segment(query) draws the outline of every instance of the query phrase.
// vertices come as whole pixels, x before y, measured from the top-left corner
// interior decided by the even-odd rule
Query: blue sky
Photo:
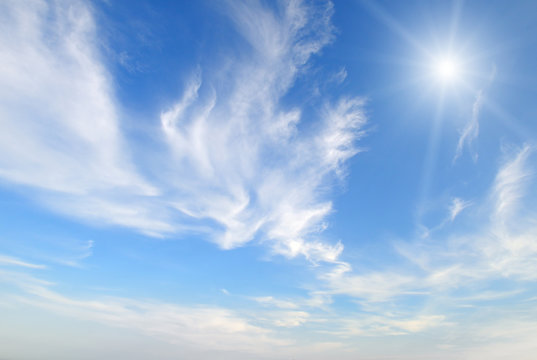
[[[537,3],[526,1],[386,1],[284,2],[234,1],[213,2],[9,1],[0,4],[0,353],[4,359],[90,359],[101,358],[164,359],[389,359],[531,359],[536,350],[537,313],[536,120]]]

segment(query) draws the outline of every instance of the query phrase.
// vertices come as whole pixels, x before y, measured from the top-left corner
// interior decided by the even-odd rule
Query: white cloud
[[[0,56],[0,122],[4,130],[0,136],[0,178],[33,189],[34,198],[56,211],[95,224],[113,224],[132,228],[153,236],[164,236],[189,231],[207,233],[221,248],[230,249],[258,238],[268,244],[276,253],[291,257],[302,255],[313,261],[335,261],[343,249],[341,244],[327,244],[313,237],[327,226],[323,221],[332,209],[327,190],[333,177],[344,176],[344,162],[358,152],[355,142],[361,135],[365,119],[362,99],[342,98],[326,104],[303,126],[297,126],[303,119],[301,105],[283,106],[280,102],[300,75],[307,71],[306,62],[333,38],[331,3],[309,5],[296,1],[279,4],[275,10],[256,1],[229,3],[226,13],[250,47],[242,53],[222,60],[222,69],[196,69],[179,100],[161,112],[161,137],[169,151],[160,153],[155,149],[145,149],[122,134],[120,107],[114,97],[114,80],[103,64],[98,46],[98,30],[90,10],[84,2],[13,2],[4,3],[0,39],[3,50]],[[144,170],[143,174],[152,174],[152,179],[142,176],[131,154],[134,147],[160,159]],[[227,82],[218,81],[224,71]]]
[[[357,336],[399,336],[422,332],[436,327],[449,325],[451,324],[445,322],[445,316],[441,315],[418,315],[414,316],[390,314],[385,315],[353,314],[352,318],[340,319],[340,323],[334,329],[326,332],[344,337]]]
[[[255,297],[254,300],[259,303],[262,304],[275,306],[275,307],[283,309],[295,309],[299,307],[295,302],[285,300],[277,299],[271,296],[266,296],[262,297]]]
[[[458,216],[460,212],[466,208],[471,205],[471,202],[465,201],[459,198],[453,198],[450,207],[450,213],[449,217],[450,221],[454,221],[457,216]]]
[[[445,227],[451,224],[460,213],[468,207],[472,205],[472,202],[464,200],[458,197],[451,197],[448,207],[448,214],[441,222],[434,226],[430,228],[422,224],[418,225],[419,230],[423,239],[429,238],[439,231],[445,229]],[[405,250],[399,249],[397,250],[401,252]],[[416,256],[409,254],[405,254],[414,257]]]
[[[462,154],[463,148],[466,144],[469,148],[478,136],[479,132],[479,115],[483,102],[483,92],[481,89],[477,94],[474,102],[472,108],[472,115],[470,121],[466,125],[462,131],[461,135],[457,144],[456,152],[453,161],[455,162]],[[477,152],[473,151],[472,156],[474,162],[477,161],[478,156]]]
[[[496,177],[492,194],[495,204],[494,216],[496,221],[503,221],[507,219],[513,211],[515,211],[523,193],[525,182],[529,177],[531,173],[526,167],[526,162],[532,151],[531,146],[525,145],[512,160],[507,162],[498,173]]]
[[[90,11],[83,5],[77,2],[50,4],[39,1],[21,3],[15,1],[4,4],[1,38],[2,48],[0,78],[0,119],[3,129],[0,141],[0,152],[1,176],[10,181],[55,191],[82,195],[91,191],[98,192],[114,187],[128,187],[132,192],[142,194],[151,193],[152,189],[135,174],[119,130],[118,117],[114,104],[109,74],[101,64],[95,42],[95,25]]]
[[[510,307],[502,308],[487,308],[485,311],[489,316],[475,315],[468,315],[464,327],[457,327],[457,332],[453,332],[446,337],[446,341],[465,359],[476,360],[485,358],[490,359],[503,359],[513,357],[519,359],[530,360],[537,349],[534,339],[534,335],[537,328],[537,320],[534,306],[513,302]]]
[[[330,7],[318,13],[319,9],[305,7],[296,2],[290,2],[277,14],[256,2],[232,3],[230,15],[240,32],[251,45],[251,52],[228,71],[234,74],[224,91],[208,83],[209,90],[205,91],[199,73],[195,74],[180,100],[161,115],[162,128],[173,155],[172,172],[180,175],[172,185],[175,193],[172,202],[180,212],[194,218],[213,220],[221,226],[222,231],[212,231],[213,239],[223,248],[231,248],[242,245],[260,234],[262,240],[271,244],[274,252],[291,257],[302,255],[313,261],[335,261],[343,249],[341,244],[330,245],[317,240],[311,240],[311,235],[324,230],[323,219],[331,212],[331,204],[320,191],[321,186],[330,181],[330,176],[342,176],[342,164],[358,151],[353,142],[362,135],[361,128],[365,122],[362,99],[342,99],[334,104],[326,104],[309,130],[298,131],[297,125],[301,119],[301,110],[297,108],[283,109],[279,104],[281,97],[286,94],[309,57],[320,50],[331,38]]]
[[[387,323],[396,328],[412,333],[416,332],[420,332],[432,327],[439,326],[446,317],[442,315],[421,315],[413,319],[394,320]]]
[[[324,293],[310,293],[308,297],[281,298],[277,298],[273,296],[262,296],[254,297],[251,299],[267,308],[288,310],[311,309],[311,310],[318,309],[327,309],[329,304],[332,302],[332,298],[328,295]]]
[[[45,265],[37,264],[30,263],[13,257],[2,255],[0,253],[0,265],[9,266],[17,266],[36,269],[43,269],[47,267]]]
[[[458,141],[455,155],[453,159],[454,163],[462,154],[462,152],[465,145],[470,149],[472,158],[474,162],[478,160],[478,153],[473,148],[473,143],[478,136],[479,132],[479,118],[482,106],[483,106],[485,94],[485,90],[490,86],[496,76],[496,67],[494,66],[489,76],[487,84],[485,87],[477,92],[472,108],[472,114],[470,120],[463,129]]]
[[[344,82],[348,75],[346,70],[343,66],[339,71],[331,76],[330,81],[331,81],[337,84],[340,84]]]
[[[50,255],[40,254],[45,259],[64,265],[74,267],[83,267],[83,260],[88,258],[93,255],[94,240],[82,241],[71,241],[73,240],[63,243],[60,241],[57,245],[56,249],[54,249],[54,254]]]
[[[323,275],[321,278],[327,281],[328,293],[333,294],[346,295],[360,299],[369,302],[381,302],[390,300],[395,297],[412,294],[417,294],[424,293],[425,284],[420,285],[420,280],[416,276],[392,271],[380,271],[378,272],[372,272],[360,275],[349,273]]]
[[[427,298],[450,293],[463,289],[470,292],[462,297],[477,301],[480,294],[486,294],[488,282],[509,277],[513,281],[535,281],[537,272],[537,227],[534,220],[535,206],[524,201],[529,185],[534,186],[533,169],[529,160],[533,149],[526,145],[514,152],[499,168],[488,195],[479,202],[473,204],[477,211],[469,213],[476,225],[469,230],[463,231],[450,228],[444,231],[445,237],[437,237],[395,243],[396,254],[404,257],[404,262],[399,258],[393,261],[390,269],[355,273],[350,264],[343,262],[336,264],[329,270],[322,273],[320,277],[325,283],[327,293],[344,295],[359,299],[364,304],[389,301],[407,296],[420,296]],[[461,215],[461,210],[469,204],[459,199],[454,199],[448,220]],[[476,284],[482,284],[478,293],[470,293]],[[450,220],[442,225],[455,226]],[[482,214],[478,219],[476,214]]]
[[[22,290],[21,294],[5,298],[20,304],[26,304],[44,309],[53,313],[87,321],[98,322],[112,327],[125,328],[174,344],[189,344],[207,350],[242,351],[261,354],[275,346],[285,346],[291,342],[276,338],[271,330],[252,324],[251,320],[228,309],[212,306],[184,306],[168,303],[108,297],[88,300],[74,298],[51,290],[52,284],[18,272],[0,273],[0,281],[14,285]],[[275,326],[297,326],[306,315],[297,313],[287,320]]]
[[[139,176],[131,159],[126,139],[121,134],[119,116],[114,100],[111,76],[102,64],[97,46],[97,34],[91,10],[82,2],[7,1],[2,4],[2,19],[0,26],[0,124],[3,130],[0,134],[0,177],[5,181],[26,186],[25,192],[30,193],[37,200],[48,204],[63,213],[106,223],[128,223],[121,215],[139,200],[156,194],[156,189]],[[130,225],[139,228],[136,223],[144,224],[144,214],[130,214]]]
[[[264,314],[264,316],[270,315],[269,321],[274,325],[278,327],[283,327],[288,328],[297,327],[302,325],[308,321],[310,317],[310,314],[304,311],[277,311],[273,312]]]

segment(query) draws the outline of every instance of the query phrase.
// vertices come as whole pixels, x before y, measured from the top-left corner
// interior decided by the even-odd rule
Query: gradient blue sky
[[[536,190],[537,102],[537,2],[533,1],[158,1],[4,1],[0,7],[0,359],[507,359],[533,359],[537,350],[537,194]],[[453,76],[442,76],[437,64],[449,61],[453,66]]]

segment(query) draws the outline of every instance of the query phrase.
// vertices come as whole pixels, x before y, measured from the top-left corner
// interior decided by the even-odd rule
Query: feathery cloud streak
[[[472,114],[470,119],[463,129],[458,141],[455,155],[452,162],[455,162],[462,154],[462,152],[465,145],[469,148],[473,161],[476,162],[478,158],[478,154],[473,147],[473,143],[478,136],[479,132],[479,118],[482,106],[485,100],[485,93],[496,77],[496,67],[494,66],[489,76],[488,81],[485,87],[477,92],[472,108]]]
[[[269,243],[275,252],[289,256],[303,255],[311,260],[335,261],[342,249],[342,244],[332,245],[310,240],[309,235],[324,230],[323,221],[332,208],[327,193],[320,190],[334,177],[341,176],[344,162],[358,152],[354,141],[361,136],[365,119],[362,99],[344,98],[324,104],[304,126],[297,126],[303,119],[301,105],[282,106],[281,101],[301,73],[307,71],[306,62],[332,40],[331,3],[306,6],[297,0],[279,4],[276,11],[256,2],[230,3],[227,12],[238,32],[251,48],[226,71],[231,83],[220,89],[203,68],[195,71],[181,98],[161,113],[162,138],[169,148],[159,168],[150,169],[154,177],[143,176],[132,156],[132,149],[142,145],[131,142],[121,131],[121,115],[114,97],[113,80],[103,64],[97,41],[98,32],[90,10],[84,2],[8,2],[3,4],[2,47],[8,50],[1,54],[1,120],[4,131],[0,137],[0,174],[5,181],[33,189],[37,199],[58,211],[100,224],[112,224],[130,227],[151,235],[163,236],[190,230],[202,231],[223,248],[229,249],[258,238]]]
[[[517,281],[535,281],[537,270],[534,259],[537,254],[536,242],[537,232],[533,218],[535,207],[524,201],[524,195],[530,186],[535,187],[534,170],[529,160],[535,151],[531,146],[526,145],[509,154],[508,158],[499,169],[486,197],[472,206],[480,207],[477,211],[467,215],[483,214],[476,223],[475,228],[461,232],[444,230],[447,235],[407,242],[397,242],[395,246],[396,252],[415,266],[410,266],[406,263],[394,265],[388,270],[359,274],[353,273],[351,264],[340,262],[320,277],[327,283],[327,293],[336,294],[343,294],[360,299],[366,303],[377,303],[407,296],[421,296],[428,297],[435,294],[471,288],[471,284],[482,283],[507,278]],[[466,215],[460,213],[461,205],[457,205],[459,218]],[[443,226],[449,227],[450,223],[443,222]],[[453,217],[454,209],[452,208],[449,215]]]
[[[365,122],[361,99],[341,99],[335,104],[326,104],[309,134],[299,131],[297,125],[301,118],[301,109],[297,107],[286,109],[280,106],[279,101],[287,92],[309,57],[319,51],[331,38],[330,7],[317,9],[303,7],[297,2],[291,2],[283,9],[280,16],[255,3],[234,3],[231,16],[238,29],[251,46],[252,53],[232,67],[233,80],[228,93],[211,87],[204,99],[200,94],[202,86],[201,75],[196,73],[179,101],[161,116],[162,128],[173,154],[173,172],[180,174],[173,185],[179,196],[174,196],[174,206],[183,213],[195,218],[208,218],[223,226],[223,231],[215,236],[215,241],[224,248],[231,248],[252,240],[257,233],[264,233],[263,239],[272,242],[274,251],[290,256],[303,255],[310,259],[334,261],[343,247],[339,244],[333,246],[305,240],[308,234],[322,230],[322,220],[331,210],[330,202],[322,198],[319,189],[331,175],[339,175],[343,162],[358,152],[353,142],[363,134],[360,130]]]
[[[21,293],[8,295],[3,300],[7,303],[24,304],[44,309],[50,312],[86,321],[98,322],[110,326],[135,330],[146,335],[174,344],[187,344],[211,350],[226,350],[243,351],[251,353],[262,353],[273,346],[284,346],[290,342],[275,338],[270,329],[251,324],[250,320],[229,309],[212,306],[183,306],[158,302],[106,297],[99,299],[83,300],[63,295],[51,289],[52,284],[21,272],[0,270],[0,283],[13,285],[19,289]]]

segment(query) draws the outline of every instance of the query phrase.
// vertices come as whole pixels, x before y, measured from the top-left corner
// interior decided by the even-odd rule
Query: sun
[[[433,74],[440,83],[445,84],[455,82],[459,78],[461,71],[460,65],[456,58],[452,57],[443,57],[436,60],[433,65]]]

